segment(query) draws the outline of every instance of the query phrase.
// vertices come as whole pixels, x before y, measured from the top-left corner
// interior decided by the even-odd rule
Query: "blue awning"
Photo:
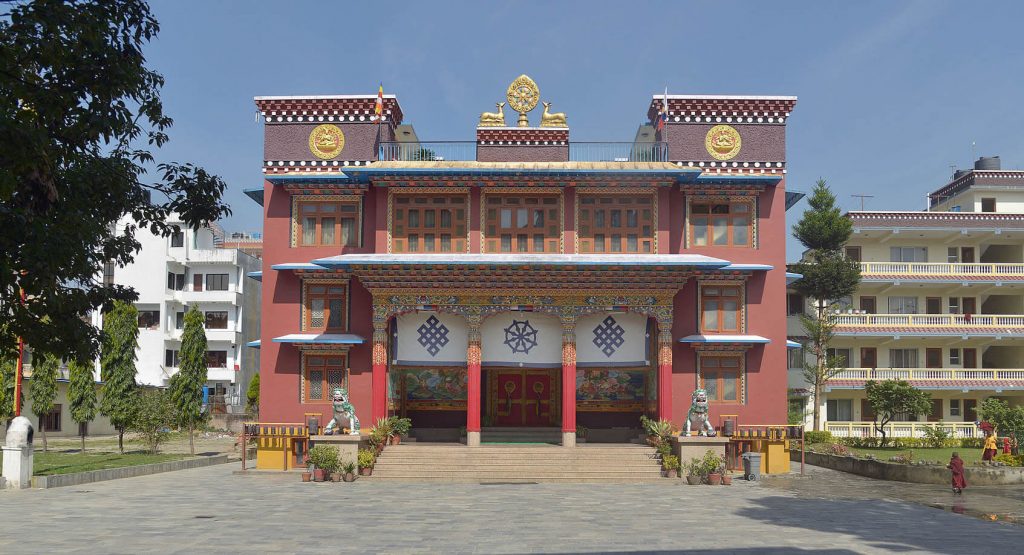
[[[791,340],[787,340],[787,349],[795,349],[802,348],[802,345],[798,342]]]
[[[249,272],[245,275],[250,278],[260,282],[262,281],[262,271],[255,271],[253,272]]]
[[[326,268],[318,264],[306,262],[302,262],[298,263],[284,263],[272,265],[271,268],[278,271],[289,270],[325,270]]]
[[[786,280],[787,286],[803,278],[802,274],[790,272],[786,272]]]
[[[731,264],[725,267],[719,269],[723,271],[769,271],[774,269],[773,266],[765,264]]]
[[[722,344],[767,344],[771,342],[770,340],[761,336],[753,335],[726,335],[691,335],[679,339],[679,343],[699,343]]]
[[[273,338],[273,342],[289,344],[328,344],[351,345],[357,345],[365,343],[365,339],[360,336],[352,334],[331,334],[295,333]]]
[[[258,188],[243,189],[244,194],[252,199],[256,202],[261,206],[264,206],[264,190],[263,186]]]
[[[246,344],[246,346],[259,349],[260,347],[261,349],[261,340],[254,340],[256,341],[251,341]]]

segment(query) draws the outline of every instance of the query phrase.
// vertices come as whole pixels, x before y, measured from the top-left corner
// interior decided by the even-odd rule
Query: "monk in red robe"
[[[947,466],[951,471],[952,475],[952,486],[954,494],[962,494],[962,490],[967,487],[967,486],[964,474],[964,463],[957,452],[953,452],[951,457],[950,462]]]

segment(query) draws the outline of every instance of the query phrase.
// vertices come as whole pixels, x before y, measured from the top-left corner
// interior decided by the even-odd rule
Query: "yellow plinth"
[[[289,437],[259,437],[257,444],[257,469],[264,470],[290,470],[299,466],[298,458],[300,450],[305,440],[301,438]]]

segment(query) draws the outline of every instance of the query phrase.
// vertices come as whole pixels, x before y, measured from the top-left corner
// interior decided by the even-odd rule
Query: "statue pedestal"
[[[33,447],[30,445],[23,447],[17,447],[3,446],[3,459],[2,474],[5,479],[5,489],[23,489],[30,488],[33,471]]]
[[[703,458],[705,454],[709,449],[716,453],[720,458],[725,456],[726,445],[731,441],[728,437],[717,436],[713,437],[699,436],[677,436],[673,438],[674,448],[674,454],[679,457],[680,462],[684,467],[693,458]]]
[[[361,435],[316,435],[310,436],[310,447],[318,445],[328,445],[337,447],[342,462],[358,463],[358,450],[361,446],[368,447],[368,443],[363,439]]]

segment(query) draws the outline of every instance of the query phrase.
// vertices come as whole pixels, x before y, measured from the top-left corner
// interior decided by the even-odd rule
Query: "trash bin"
[[[742,454],[744,473],[744,478],[749,481],[757,481],[760,477],[761,453],[750,451]]]

